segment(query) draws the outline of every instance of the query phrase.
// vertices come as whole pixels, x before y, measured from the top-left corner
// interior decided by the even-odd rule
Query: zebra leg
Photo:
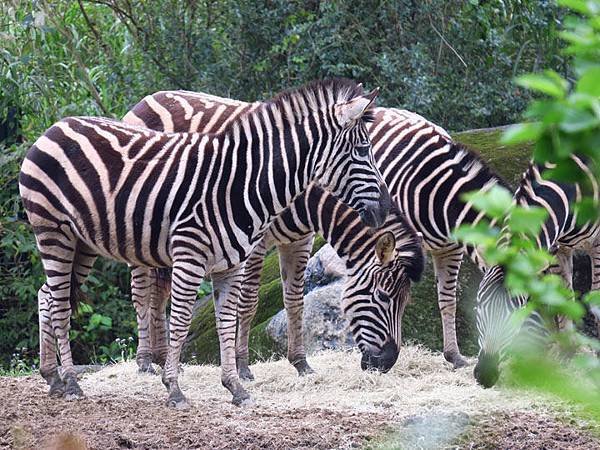
[[[51,298],[51,316],[52,328],[57,341],[62,365],[62,378],[65,385],[64,399],[71,400],[83,397],[83,392],[77,382],[76,374],[73,364],[69,338],[71,311],[71,298],[78,287],[78,283],[74,270],[74,262],[77,257],[77,240],[72,234],[53,230],[44,229],[36,231],[37,242],[47,279],[47,285],[49,289]]]
[[[169,348],[162,377],[162,381],[168,391],[167,406],[179,409],[186,409],[190,407],[178,384],[179,365],[181,350],[187,336],[191,322],[193,305],[196,299],[197,293],[205,274],[204,265],[188,262],[192,259],[188,257],[181,261],[174,261],[172,276],[171,301],[171,313],[169,325],[170,336],[169,343]]]
[[[49,396],[62,396],[65,391],[65,385],[58,373],[58,366],[55,337],[52,327],[51,308],[52,299],[48,285],[45,282],[38,292],[39,331],[40,353],[40,373],[50,386]]]
[[[454,368],[458,368],[466,366],[467,362],[460,353],[457,341],[456,328],[456,318],[457,300],[456,295],[457,279],[463,257],[463,251],[462,247],[453,247],[442,253],[436,253],[432,254],[438,293],[438,303],[440,310],[442,320],[443,332],[443,353],[446,360],[452,363]]]
[[[149,268],[137,266],[132,268],[131,273],[131,291],[132,299],[136,312],[136,317],[138,328],[138,345],[136,355],[136,361],[139,373],[157,374],[152,366],[152,349],[150,335],[150,322],[151,292],[154,287],[154,277]]]
[[[592,245],[591,251],[589,252],[592,266],[592,277],[591,290],[593,291],[600,290],[600,236],[596,238],[596,239]],[[600,306],[591,306],[590,311],[594,316],[596,324],[597,333],[597,337],[600,338]]]
[[[311,234],[305,238],[290,244],[279,246],[280,266],[281,274],[284,290],[284,303],[288,319],[288,360],[296,369],[301,376],[315,372],[307,363],[303,337],[303,325],[304,275],[312,246],[314,234]]]
[[[562,246],[558,248],[555,254],[557,260],[557,264],[552,265],[549,270],[550,272],[561,276],[570,290],[573,286],[572,280],[573,276],[573,249]],[[556,318],[556,324],[559,331],[569,330],[573,328],[573,322],[565,316],[559,314]]]
[[[254,376],[249,368],[249,332],[257,309],[260,281],[266,249],[264,240],[262,240],[254,249],[246,261],[243,270],[243,279],[238,304],[238,327],[236,341],[236,364],[239,377],[244,380],[254,380]]]
[[[220,345],[221,368],[222,372],[221,379],[223,386],[233,394],[233,404],[238,406],[250,401],[250,396],[241,385],[236,368],[236,360],[235,349],[238,301],[243,275],[242,265],[233,269],[215,274],[212,276],[214,289],[218,293],[215,299],[215,312],[217,329]]]
[[[162,367],[164,367],[168,351],[168,340],[166,323],[166,307],[170,293],[169,284],[167,283],[170,279],[158,276],[158,272],[155,270],[155,281],[154,288],[151,295],[150,324],[150,336],[152,352],[152,361]]]

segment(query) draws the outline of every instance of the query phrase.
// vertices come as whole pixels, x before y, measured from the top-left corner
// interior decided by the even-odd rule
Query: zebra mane
[[[333,105],[346,102],[364,94],[363,85],[347,78],[330,78],[332,79],[316,80],[308,83],[298,88],[286,90],[278,94],[269,100],[262,103],[265,107],[269,106],[277,108],[282,114],[292,121],[299,121],[309,113],[325,109]],[[372,122],[374,118],[373,109],[371,106],[363,115],[362,120],[366,122]],[[290,117],[289,111],[293,112],[294,116]]]

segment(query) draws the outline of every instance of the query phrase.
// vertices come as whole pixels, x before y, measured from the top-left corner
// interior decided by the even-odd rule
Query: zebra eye
[[[371,144],[369,143],[363,143],[359,145],[358,145],[355,147],[359,156],[364,157],[366,157],[368,154],[371,148]]]

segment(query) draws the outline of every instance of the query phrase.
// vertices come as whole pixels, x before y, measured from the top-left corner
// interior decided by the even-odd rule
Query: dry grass
[[[343,352],[335,351],[321,352],[310,357],[309,361],[317,373],[306,377],[298,377],[286,359],[255,364],[251,368],[257,381],[244,383],[259,407],[273,408],[324,408],[337,411],[358,411],[381,412],[397,420],[435,410],[446,413],[459,412],[471,415],[495,409],[509,411],[548,407],[548,401],[537,397],[496,389],[485,390],[477,385],[472,376],[472,366],[458,370],[452,370],[441,354],[432,352],[420,346],[407,346],[402,349],[401,356],[393,369],[387,374],[364,372],[359,367],[360,353],[356,351]],[[140,397],[161,402],[167,394],[158,377],[138,375],[135,362],[113,365],[95,374],[86,375],[81,384],[85,392],[92,395],[105,396],[115,392],[122,396]],[[195,406],[200,406],[208,400],[228,403],[231,395],[220,385],[220,369],[214,366],[184,366],[180,384],[185,394]]]
[[[454,371],[441,355],[420,347],[406,346],[392,371],[387,374],[366,373],[359,369],[359,352],[322,352],[308,358],[317,374],[300,378],[286,360],[264,362],[251,367],[257,380],[245,385],[257,403],[253,407],[237,408],[230,403],[231,395],[220,385],[220,369],[214,366],[185,366],[180,385],[194,406],[188,411],[174,411],[162,406],[167,394],[158,376],[140,375],[134,362],[118,364],[81,377],[81,385],[88,397],[74,403],[47,397],[47,387],[39,376],[0,379],[0,397],[9,400],[0,403],[0,446],[20,449],[41,448],[105,449],[110,448],[237,448],[252,449],[275,448],[354,448],[359,446],[393,448],[494,448],[494,442],[501,442],[502,448],[511,448],[510,439],[522,440],[528,448],[600,448],[600,441],[582,427],[581,421],[564,422],[570,415],[567,408],[556,401],[503,389],[484,390],[474,383],[470,367]]]

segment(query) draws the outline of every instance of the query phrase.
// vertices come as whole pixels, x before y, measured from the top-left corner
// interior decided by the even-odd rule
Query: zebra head
[[[500,364],[506,357],[508,348],[515,340],[520,328],[512,316],[513,312],[525,304],[526,299],[521,296],[511,296],[504,286],[504,270],[499,266],[495,266],[486,271],[478,289],[476,307],[476,321],[478,333],[478,340],[480,349],[477,363],[474,369],[474,375],[478,383],[487,388],[492,387],[498,380],[500,373]]]
[[[390,370],[397,360],[401,343],[401,322],[405,307],[409,303],[411,282],[419,280],[423,270],[424,262],[421,239],[398,212],[393,209],[384,226],[369,236],[361,248],[360,257],[347,265],[348,272],[343,295],[343,306],[355,341],[362,353],[361,366],[363,370],[374,369],[385,373]]]
[[[359,213],[362,221],[368,226],[377,227],[383,224],[391,205],[389,193],[373,157],[370,138],[366,123],[372,120],[371,110],[379,91],[375,89],[365,95],[361,84],[354,84],[345,79],[346,88],[334,93],[335,104],[328,122],[333,139],[330,152],[327,157],[321,158],[316,168],[316,178],[321,185],[333,193]]]

